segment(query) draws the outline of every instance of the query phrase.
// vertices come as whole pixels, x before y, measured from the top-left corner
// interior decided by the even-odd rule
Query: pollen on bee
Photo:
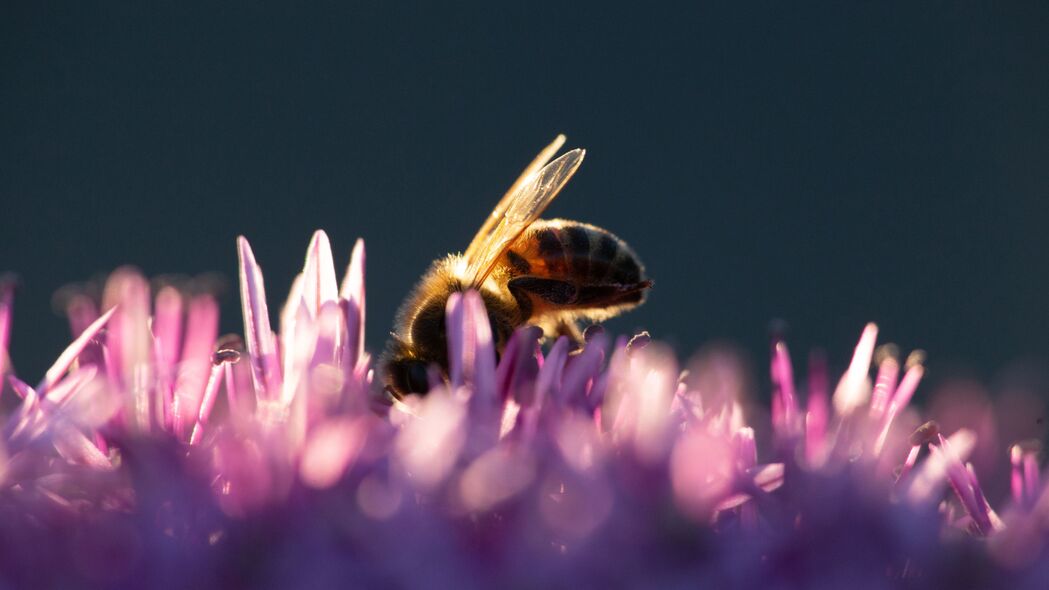
[[[460,280],[465,280],[467,277],[468,268],[469,266],[465,257],[456,255],[449,255],[449,262],[450,260],[449,268],[451,268],[453,275]]]

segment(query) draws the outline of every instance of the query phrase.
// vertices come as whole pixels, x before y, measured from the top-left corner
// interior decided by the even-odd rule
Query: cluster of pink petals
[[[12,395],[0,440],[0,584],[73,587],[193,584],[198,587],[295,587],[352,581],[368,586],[474,587],[559,585],[831,588],[858,583],[867,588],[954,585],[960,580],[986,587],[1035,588],[1048,572],[1049,493],[1040,480],[1037,446],[1026,442],[1011,447],[1011,498],[995,511],[968,460],[977,440],[973,430],[942,433],[934,422],[921,425],[911,402],[924,373],[918,354],[904,363],[876,348],[877,327],[865,327],[847,370],[835,381],[822,361],[814,356],[801,392],[785,341],[774,339],[771,358],[771,411],[764,412],[744,395],[746,377],[734,355],[716,348],[681,370],[672,351],[642,335],[612,340],[593,328],[578,351],[563,337],[543,351],[537,328],[520,328],[497,360],[487,316],[477,292],[452,295],[446,313],[450,366],[447,381],[434,372],[430,394],[389,403],[376,390],[372,357],[364,350],[364,247],[359,241],[340,285],[327,235],[317,231],[279,317],[280,333],[272,330],[261,268],[244,237],[238,241],[244,340],[218,336],[218,306],[210,293],[188,295],[170,286],[156,291],[134,270],[118,270],[107,281],[100,306],[84,295],[68,301],[74,340],[34,387],[11,372],[6,360],[14,288],[0,282],[0,367]]]

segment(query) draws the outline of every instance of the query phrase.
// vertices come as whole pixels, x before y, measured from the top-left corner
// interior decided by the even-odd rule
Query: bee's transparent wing
[[[521,178],[515,184],[515,188],[503,198],[497,209],[505,209],[498,219],[491,222],[492,228],[486,232],[479,233],[468,249],[466,257],[467,269],[465,277],[469,286],[478,286],[486,279],[500,257],[510,246],[544,211],[579,167],[585,155],[585,150],[575,149],[564,154],[535,172]],[[546,155],[545,150],[536,161]]]
[[[467,260],[476,259],[478,251],[484,247],[497,225],[503,218],[514,196],[524,183],[537,173],[543,166],[549,162],[565,142],[566,138],[563,134],[559,134],[552,143],[542,150],[526,168],[516,180],[489,215],[471,242],[464,255]]]

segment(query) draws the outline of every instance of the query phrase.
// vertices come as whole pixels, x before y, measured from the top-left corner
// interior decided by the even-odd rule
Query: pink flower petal
[[[560,396],[562,377],[568,357],[569,347],[568,337],[561,336],[556,341],[546,357],[537,377],[533,405],[546,403],[546,398]]]
[[[213,355],[211,368],[194,427],[189,440],[190,444],[198,444],[203,436],[203,429],[207,424],[217,396],[226,374],[226,364],[238,362],[240,355],[234,351],[220,351]],[[182,431],[182,427],[177,425],[176,432]]]
[[[808,383],[808,395],[805,426],[805,453],[808,466],[817,466],[821,464],[826,456],[827,444],[828,402],[828,385],[826,361],[822,354],[812,354],[809,360]]]
[[[57,406],[63,404],[79,391],[82,387],[94,379],[98,371],[98,367],[91,364],[70,373],[67,377],[54,386],[51,390],[43,394],[44,399]]]
[[[310,361],[313,357],[317,341],[317,324],[303,299],[299,306],[290,330],[282,334],[284,346],[283,355],[283,381],[280,397],[280,403],[285,407],[289,407],[294,398],[305,384],[304,380],[308,375]]]
[[[103,308],[118,308],[108,325],[105,346],[110,367],[109,378],[119,388],[129,390],[136,386],[136,373],[148,365],[152,354],[149,329],[149,321],[151,313],[150,290],[149,284],[139,271],[128,266],[114,271],[107,279],[103,295]],[[138,399],[128,404],[136,423],[142,424],[149,416],[142,414],[147,409]]]
[[[7,379],[17,395],[23,399],[17,410],[11,414],[6,422],[4,430],[5,439],[9,441],[25,434],[27,430],[35,419],[39,409],[39,396],[34,389],[11,374]]]
[[[53,434],[53,444],[60,454],[68,460],[74,463],[81,464],[97,469],[108,470],[114,468],[110,461],[92,441],[70,424],[62,423],[57,425]]]
[[[364,352],[364,336],[366,303],[365,298],[365,268],[366,258],[364,241],[358,238],[353,249],[350,262],[340,289],[339,297],[351,304],[347,308],[347,324],[349,332],[349,339],[348,344],[351,363],[356,366]]]
[[[472,385],[475,397],[479,396],[492,404],[498,396],[495,387],[495,354],[491,330],[483,303],[479,294],[472,290],[461,294],[455,293],[449,298],[446,309],[446,323],[449,347],[449,359],[451,383],[455,389],[467,383]]]
[[[875,420],[880,420],[887,410],[889,402],[894,397],[899,370],[899,363],[895,357],[889,354],[879,363],[878,372],[870,404],[870,417]]]
[[[372,422],[369,416],[358,418],[335,418],[322,423],[312,430],[304,448],[299,470],[300,477],[307,486],[320,489],[331,487],[352,467],[366,441]]]
[[[581,407],[586,406],[587,397],[593,380],[599,373],[604,360],[604,349],[606,338],[602,335],[597,335],[585,347],[580,353],[574,356],[566,363],[562,385],[559,395],[561,403]]]
[[[934,452],[916,468],[912,477],[905,490],[905,498],[912,503],[939,502],[939,493],[946,481],[948,471],[953,461],[965,461],[975,446],[975,436],[970,430],[962,429],[949,436],[949,440],[952,453]]]
[[[539,368],[536,358],[536,350],[542,331],[536,326],[526,326],[515,331],[504,351],[496,375],[497,387],[501,396],[505,397],[512,394],[516,394],[516,403],[523,406],[530,405],[534,398],[534,387],[538,374]]]
[[[178,360],[181,347],[183,320],[183,298],[177,289],[171,286],[165,286],[157,294],[155,298],[153,320],[151,325],[154,341],[154,356],[158,378],[170,378],[174,367]]]
[[[154,314],[152,325],[155,365],[159,405],[157,418],[165,428],[169,428],[173,419],[172,412],[176,374],[175,367],[178,360],[182,343],[183,317],[183,297],[177,289],[171,286],[166,286],[157,293],[154,304]]]
[[[319,230],[314,233],[309,245],[303,270],[303,278],[302,295],[308,311],[313,318],[319,314],[322,305],[328,302],[335,302],[338,298],[338,291],[332,254],[329,239],[324,231]]]
[[[88,344],[105,327],[116,311],[115,307],[110,309],[96,320],[61,353],[53,365],[48,369],[42,382],[37,386],[37,390],[43,393],[50,389],[65,373],[72,363]]]
[[[13,304],[15,285],[14,280],[6,280],[5,277],[0,277],[0,377],[8,372],[8,350],[11,324],[13,312]]]
[[[191,299],[187,320],[186,334],[177,376],[174,394],[176,401],[174,416],[176,436],[184,440],[187,435],[186,429],[195,423],[197,418],[212,368],[212,355],[218,333],[218,306],[211,295],[202,295]]]
[[[848,416],[860,406],[869,400],[870,392],[868,381],[868,376],[878,332],[876,324],[869,323],[865,327],[853,355],[850,365],[840,381],[832,397],[832,403],[838,415],[842,417]]]
[[[913,364],[906,372],[895,392],[893,398],[889,403],[888,408],[882,417],[879,432],[873,450],[875,456],[880,455],[888,437],[892,424],[895,419],[909,403],[924,373],[924,367],[920,364]]]
[[[778,340],[773,347],[771,367],[772,380],[775,390],[773,395],[778,397],[778,402],[773,406],[775,409],[772,416],[773,426],[781,440],[786,441],[794,439],[797,435],[800,426],[798,405],[791,359],[786,344]]]
[[[240,288],[247,348],[252,371],[252,378],[257,396],[261,399],[269,399],[277,395],[280,390],[281,377],[275,342],[270,324],[261,268],[257,264],[247,239],[240,235],[238,242]]]

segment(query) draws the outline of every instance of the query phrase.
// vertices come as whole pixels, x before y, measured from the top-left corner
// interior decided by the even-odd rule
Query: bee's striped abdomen
[[[507,264],[513,277],[525,275],[559,279],[579,285],[612,284],[632,285],[644,281],[642,268],[634,252],[621,240],[606,230],[587,224],[561,220],[541,220],[534,223],[506,254]]]

